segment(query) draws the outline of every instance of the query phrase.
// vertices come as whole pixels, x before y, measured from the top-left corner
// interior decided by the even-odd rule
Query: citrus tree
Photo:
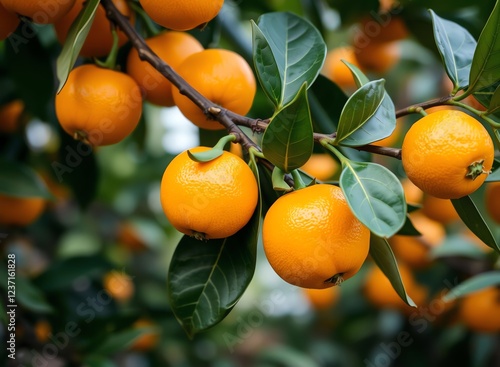
[[[138,355],[144,365],[218,362],[245,357],[244,348],[263,326],[263,315],[275,312],[283,297],[271,296],[238,317],[238,302],[254,292],[254,283],[267,283],[258,273],[263,261],[285,285],[300,291],[320,322],[293,327],[284,321],[275,327],[299,339],[318,330],[335,340],[331,326],[346,341],[335,356],[319,352],[322,337],[300,354],[291,340],[284,351],[250,349],[266,362],[284,365],[327,365],[331,361],[393,366],[425,345],[423,335],[439,341],[446,352],[460,349],[472,337],[484,347],[463,357],[460,353],[419,355],[415,363],[472,360],[479,366],[498,363],[500,320],[500,184],[499,161],[500,133],[500,4],[491,1],[471,6],[465,1],[451,2],[308,1],[272,2],[76,0],[14,1],[0,0],[0,104],[0,214],[3,266],[1,287],[4,301],[1,311],[9,363],[38,366],[59,362],[66,365],[111,366]],[[161,141],[181,130],[182,116],[199,139],[177,153]],[[386,321],[379,334],[369,332],[377,317]],[[201,344],[215,341],[216,352],[211,358]],[[165,356],[176,346],[182,346],[182,357]],[[345,302],[342,309],[333,308],[345,288]],[[161,129],[162,119],[172,121],[166,132]],[[330,319],[341,313],[342,321]]]

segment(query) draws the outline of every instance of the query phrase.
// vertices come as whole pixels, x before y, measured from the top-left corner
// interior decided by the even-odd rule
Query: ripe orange
[[[413,236],[395,235],[388,239],[389,242],[394,251],[396,258],[404,262],[413,268],[422,268],[430,264],[429,252],[431,248],[440,245],[446,236],[446,232],[442,224],[428,218],[419,211],[408,214],[414,226],[421,234],[421,236]]]
[[[373,305],[378,308],[385,309],[395,309],[407,314],[412,312],[414,308],[406,304],[396,292],[388,279],[378,266],[373,266],[368,270],[363,287],[363,293],[367,300]],[[417,306],[423,305],[426,301],[428,295],[428,291],[424,286],[417,283],[411,270],[405,264],[398,264],[400,275],[404,286],[407,293]]]
[[[167,167],[161,181],[160,198],[163,209],[167,218],[174,227],[181,232],[199,239],[210,239],[225,238],[231,236],[240,230],[252,217],[258,201],[258,188],[255,176],[245,161],[230,152],[224,151],[222,155],[212,161],[201,163],[192,161],[186,150],[173,159]],[[194,153],[208,150],[208,147],[197,147],[189,150]]]
[[[17,197],[0,194],[0,224],[10,226],[19,226],[24,227],[30,225],[38,219],[44,210],[46,205],[46,199],[39,197]]]
[[[77,139],[94,146],[108,145],[118,143],[130,134],[138,124],[142,113],[142,99],[139,88],[135,81],[127,74],[109,69],[101,68],[92,64],[88,64],[77,67],[70,72],[67,82],[55,99],[56,114],[61,125],[66,132]]]
[[[303,291],[305,296],[311,307],[315,310],[325,310],[331,308],[337,301],[340,295],[340,287],[329,287],[331,288],[321,289],[301,288]]]
[[[246,61],[238,54],[230,50],[216,49],[208,49],[188,56],[178,67],[177,72],[196,90],[212,102],[237,114],[244,115],[251,109],[256,92],[256,81],[252,70]],[[188,98],[180,93],[177,88],[172,87],[172,92],[175,103],[184,116],[200,128],[212,130],[224,129],[220,123],[208,119],[201,109]]]
[[[76,0],[0,0],[1,4],[8,10],[29,18],[35,23],[44,24],[54,23],[56,21],[66,15],[73,5]]]
[[[500,182],[493,182],[487,184],[485,191],[485,203],[487,212],[494,221],[500,224]]]
[[[328,154],[326,153],[312,154],[308,161],[300,168],[302,170],[309,175],[321,181],[325,181],[331,179],[334,174],[335,174],[339,167],[339,163]]]
[[[352,91],[356,89],[356,85],[350,69],[341,61],[344,60],[362,69],[356,57],[354,48],[351,46],[345,46],[332,49],[328,51],[321,73],[334,82],[342,89],[346,91]]]
[[[107,55],[111,50],[113,42],[113,38],[111,30],[112,25],[107,18],[103,7],[99,6],[96,12],[94,20],[79,55],[86,57],[101,57]],[[71,26],[74,21],[84,6],[85,0],[76,0],[74,5],[66,16],[54,23],[56,34],[60,43],[64,44]],[[113,2],[120,12],[134,24],[135,19],[134,14],[125,0],[113,0]],[[126,36],[122,31],[117,29],[119,40],[119,46],[124,45],[128,40]]]
[[[494,155],[494,147],[493,142],[488,132],[479,121],[461,111],[455,110],[442,110],[425,116],[412,125],[405,137],[402,146],[402,161],[403,167],[409,179],[424,192],[439,198],[446,199],[459,198],[470,194],[479,188],[483,183],[492,167]]]
[[[367,45],[375,43],[383,43],[401,40],[407,38],[409,33],[405,23],[401,17],[388,13],[380,13],[373,16],[364,17],[359,23],[359,27],[355,30],[352,43],[356,49],[364,49]]]
[[[496,287],[488,287],[468,295],[464,296],[460,304],[459,313],[460,320],[469,328],[474,331],[484,333],[496,333],[500,332],[500,288]]]
[[[145,319],[139,319],[134,323],[133,328],[151,328],[152,330],[143,334],[138,338],[134,341],[130,348],[133,350],[144,352],[153,349],[158,343],[160,336],[159,330],[155,324],[151,320]]]
[[[125,273],[113,270],[106,273],[103,278],[103,287],[111,297],[117,301],[121,302],[125,302],[131,299],[135,291],[135,287],[133,282],[131,278]]]
[[[370,231],[352,213],[341,189],[336,186],[324,184],[318,184],[285,194],[276,200],[266,214],[263,224],[263,244],[266,256],[270,264],[277,274],[288,283],[305,288],[313,288],[318,289],[331,287],[340,283],[356,274],[368,255]]]
[[[147,14],[156,22],[160,25],[168,29],[182,31],[193,29],[197,27],[203,26],[211,20],[216,17],[222,8],[224,0],[164,0],[160,2],[155,0],[140,0],[141,5]]]
[[[169,107],[174,105],[174,101],[172,95],[172,87],[171,83],[146,61],[141,61],[136,49],[132,48],[128,56],[127,63],[127,72],[138,84],[145,95],[145,99],[154,104]],[[185,58],[194,53],[202,51],[203,47],[197,39],[185,32],[167,31],[146,40],[146,44],[164,61],[175,70]]]
[[[16,131],[19,125],[21,115],[24,110],[24,103],[20,100],[14,100],[0,107],[0,132],[5,133],[12,133]]]
[[[420,205],[422,202],[424,194],[420,189],[407,178],[403,178],[401,182],[404,191],[405,199],[408,204],[415,205]]]
[[[49,337],[52,333],[52,327],[50,323],[46,320],[38,320],[34,325],[34,331],[33,329],[36,338],[38,342],[44,344],[49,341]]]
[[[428,218],[446,225],[456,221],[461,220],[453,205],[451,200],[437,198],[431,195],[424,195],[422,209],[422,213],[426,215]]]
[[[401,46],[399,42],[393,41],[394,42],[370,43],[365,48],[356,49],[356,57],[359,63],[364,69],[381,74],[387,73],[390,70],[397,64],[401,57]]]
[[[146,250],[147,246],[144,240],[140,235],[137,230],[131,222],[123,222],[118,226],[117,233],[117,241],[126,248],[132,251],[139,251]]]
[[[0,1],[0,41],[6,39],[11,33],[15,31],[20,21],[16,13],[7,10]]]

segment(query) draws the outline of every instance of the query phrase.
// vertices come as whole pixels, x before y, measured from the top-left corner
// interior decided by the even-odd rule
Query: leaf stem
[[[307,186],[304,182],[301,176],[299,171],[296,169],[291,171],[291,175],[292,175],[294,182],[294,188],[295,190],[299,190],[304,188]]]
[[[95,59],[95,63],[101,67],[110,69],[115,70],[116,66],[117,57],[119,49],[119,38],[116,26],[112,25],[112,29],[111,30],[112,32],[113,42],[111,50],[107,57],[105,61],[103,62],[97,59]]]

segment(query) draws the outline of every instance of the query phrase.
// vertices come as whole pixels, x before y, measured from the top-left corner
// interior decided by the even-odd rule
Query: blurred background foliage
[[[479,269],[492,254],[482,249],[456,220],[443,226],[447,235],[442,241],[467,248],[460,257],[443,255],[421,269],[411,269],[411,274],[426,292],[425,305],[420,311],[376,305],[365,295],[365,285],[373,264],[368,260],[360,273],[327,296],[314,297],[278,278],[267,263],[260,247],[255,276],[244,296],[223,322],[189,340],[170,310],[166,295],[166,278],[169,261],[181,235],[171,227],[164,216],[158,199],[160,179],[167,164],[180,151],[199,144],[211,145],[220,137],[220,132],[199,131],[187,122],[175,108],[160,108],[146,103],[141,123],[131,136],[118,145],[86,151],[59,128],[54,111],[54,95],[56,90],[55,61],[61,49],[52,27],[21,23],[15,34],[0,44],[0,106],[21,99],[23,108],[15,132],[0,133],[0,157],[30,167],[38,173],[54,196],[38,220],[26,228],[0,228],[2,257],[14,253],[17,260],[17,354],[19,365],[50,366],[301,366],[500,366],[500,336],[476,332],[463,325],[452,304],[450,309],[435,297],[472,274],[462,270]],[[402,51],[395,65],[383,73],[371,73],[370,77],[385,77],[387,90],[398,108],[448,94],[444,70],[437,55],[428,8],[432,8],[439,16],[460,23],[477,39],[496,1],[401,1],[398,13],[408,30],[408,37],[399,41]],[[266,12],[290,11],[306,17],[320,30],[330,49],[350,44],[353,34],[364,18],[373,16],[384,3],[376,0],[243,0],[225,2],[223,12],[203,30],[190,31],[207,47],[216,46],[235,50],[251,62],[251,20]],[[273,111],[263,93],[259,92],[249,116],[267,119]],[[389,166],[402,177],[400,162],[382,157],[372,159]],[[401,131],[392,144],[397,147],[414,117],[400,121]],[[118,63],[123,65],[130,45],[120,51]],[[320,96],[324,93],[320,78],[313,92]],[[473,195],[481,206],[484,192],[482,188]],[[486,218],[498,237],[500,233],[491,218]],[[64,164],[68,169],[61,172],[56,163]],[[1,347],[2,360],[6,360],[6,349]],[[1,326],[0,335],[6,337],[6,328]]]

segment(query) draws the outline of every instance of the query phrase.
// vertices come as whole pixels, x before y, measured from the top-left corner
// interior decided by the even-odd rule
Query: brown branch
[[[402,117],[408,115],[418,112],[417,109],[420,108],[425,110],[426,109],[433,107],[442,105],[446,105],[448,101],[452,99],[452,96],[444,96],[446,97],[442,97],[434,99],[424,102],[413,105],[396,111],[396,118]]]

